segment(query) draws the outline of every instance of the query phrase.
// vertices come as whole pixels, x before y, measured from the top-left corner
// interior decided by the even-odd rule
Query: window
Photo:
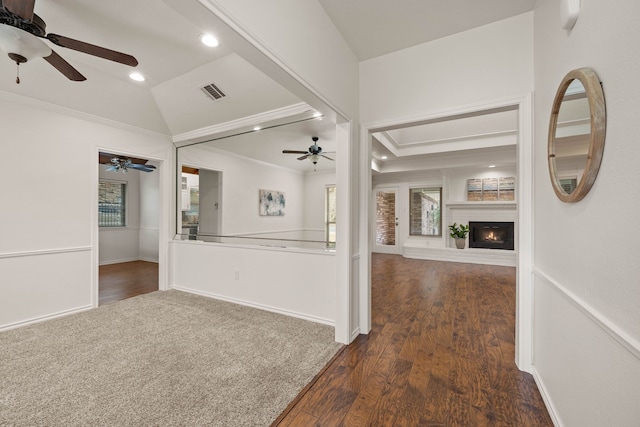
[[[577,177],[573,177],[571,178],[559,178],[558,181],[563,190],[568,194],[570,194],[574,192],[577,186]]]
[[[329,246],[335,246],[336,240],[336,186],[327,186],[326,188],[325,203],[326,207],[325,214],[325,240]]]
[[[441,188],[412,188],[409,195],[410,201],[410,235],[435,236],[442,236],[441,223]]]
[[[99,183],[99,210],[98,219],[100,227],[122,227],[126,226],[126,183],[115,181],[101,181]]]

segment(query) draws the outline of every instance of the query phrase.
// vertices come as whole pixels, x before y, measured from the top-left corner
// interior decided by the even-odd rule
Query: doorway
[[[181,172],[181,183],[180,210],[178,232],[193,240],[199,235],[208,236],[219,236],[222,232],[222,172],[213,170],[183,165]]]
[[[399,200],[397,188],[379,188],[374,190],[374,219],[372,222],[375,239],[373,247],[373,252],[379,253],[400,254],[399,246],[398,232],[399,220],[399,210],[398,206]]]
[[[98,194],[98,292],[97,305],[103,305],[159,289],[159,228],[160,194],[159,163],[125,154],[99,151]]]
[[[360,286],[359,291],[361,331],[365,332],[371,330],[371,255],[375,244],[373,240],[375,234],[371,233],[375,209],[373,194],[372,175],[377,174],[384,170],[384,165],[372,158],[374,134],[426,124],[443,123],[457,119],[474,119],[485,114],[515,111],[513,138],[515,143],[501,143],[496,134],[487,133],[494,139],[495,148],[486,151],[487,157],[493,159],[496,153],[501,151],[504,146],[511,144],[515,149],[517,221],[515,234],[522,237],[517,239],[516,260],[516,363],[521,370],[530,372],[532,368],[532,322],[531,299],[532,285],[531,280],[533,247],[531,242],[533,209],[533,167],[532,94],[517,98],[500,100],[470,107],[463,107],[421,117],[404,120],[372,122],[363,125],[361,159],[361,192],[369,195],[360,217],[362,222],[366,222],[361,229],[361,247],[370,252],[360,266]],[[424,142],[429,152],[420,159],[420,163],[429,162],[438,163],[442,161],[441,145],[436,140]],[[463,150],[470,146],[477,147],[474,141],[468,142],[466,138],[448,139]],[[457,156],[460,162],[480,158],[477,152],[470,156]],[[407,144],[407,153],[416,153],[416,145]],[[452,188],[444,177],[443,187]],[[380,158],[388,156],[386,152],[381,154]],[[465,187],[461,186],[458,191],[463,192]],[[446,138],[441,138],[439,142],[445,142]],[[447,225],[445,217],[443,228]]]

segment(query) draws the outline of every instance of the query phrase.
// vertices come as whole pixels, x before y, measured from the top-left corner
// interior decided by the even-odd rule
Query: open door
[[[400,254],[400,246],[398,240],[399,213],[397,188],[379,188],[374,190],[374,200],[375,206],[374,219],[373,223],[375,240],[372,250],[374,252],[381,253]]]

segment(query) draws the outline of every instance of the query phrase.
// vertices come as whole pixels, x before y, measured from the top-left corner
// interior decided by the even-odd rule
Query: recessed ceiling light
[[[252,129],[255,131],[257,131],[261,130],[261,127],[260,126],[256,126]]]
[[[200,38],[201,42],[205,45],[209,47],[215,47],[219,45],[219,41],[213,35],[209,34],[202,34]]]
[[[380,157],[382,158],[380,159],[385,160],[389,158],[385,155],[384,155]]]
[[[146,80],[145,76],[139,72],[133,72],[129,74],[129,76],[130,78],[135,81],[142,82]]]
[[[487,167],[491,168],[495,168],[497,166],[495,165],[490,165]]]

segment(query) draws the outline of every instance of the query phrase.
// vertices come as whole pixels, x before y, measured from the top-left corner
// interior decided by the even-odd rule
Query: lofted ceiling
[[[146,76],[146,82],[135,82],[129,79],[130,67],[53,45],[54,50],[88,78],[83,82],[71,82],[44,60],[34,59],[20,66],[21,85],[15,84],[16,64],[4,55],[0,59],[0,92],[37,100],[164,134],[173,139],[184,140],[196,132],[202,140],[208,129],[270,111],[283,110],[305,102],[244,59],[248,44],[227,27],[196,0],[112,0],[108,2],[88,0],[35,0],[35,12],[47,23],[47,31],[130,54],[138,58],[139,66],[135,68]],[[355,0],[318,0],[359,59],[363,60],[520,14],[532,10],[534,0],[486,0],[482,2],[421,0],[373,0],[366,2]],[[415,128],[389,130],[376,137],[373,154],[387,150],[396,164],[417,155],[446,157],[447,151],[455,150],[460,157],[465,138],[509,133],[514,131],[513,120],[506,114],[502,117],[484,117],[454,124],[428,123]],[[305,123],[258,134],[215,142],[215,147],[286,167],[306,171],[314,170],[311,165],[281,153],[282,149],[305,150],[311,143],[311,136],[318,135],[325,151],[335,151],[335,130],[329,120]],[[220,39],[221,45],[211,49],[199,43],[199,35],[212,32]],[[214,101],[203,92],[202,87],[213,83],[225,93],[224,99]],[[487,143],[488,150],[499,150],[500,145]]]
[[[531,11],[534,7],[535,0],[484,0],[480,1],[460,0],[366,0],[318,0],[355,54],[362,61],[468,30]]]

